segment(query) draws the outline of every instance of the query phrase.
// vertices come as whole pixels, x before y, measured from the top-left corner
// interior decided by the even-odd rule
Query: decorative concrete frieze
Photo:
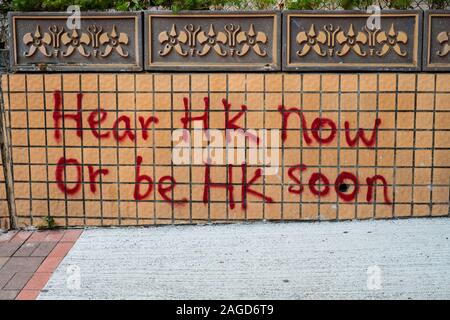
[[[145,69],[150,70],[193,70],[197,71],[208,70],[246,70],[269,71],[280,70],[281,42],[281,13],[268,11],[242,12],[202,12],[190,11],[178,13],[147,11],[145,15]]]
[[[418,71],[421,67],[421,58],[422,12],[410,10],[406,11],[383,11],[378,19],[370,14],[360,11],[286,11],[283,15],[283,70],[297,71],[308,70],[391,70]]]
[[[82,12],[77,26],[77,18],[65,13],[45,12],[31,13],[13,12],[9,14],[11,30],[10,44],[11,52],[11,66],[13,71],[142,71],[142,41],[141,36],[142,16],[140,12],[115,13],[105,12]]]
[[[429,11],[425,12],[424,44],[423,55],[423,69],[427,71],[450,71],[450,11]]]

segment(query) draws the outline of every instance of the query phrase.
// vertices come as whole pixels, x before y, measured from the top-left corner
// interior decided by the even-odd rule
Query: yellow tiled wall
[[[3,169],[0,169],[0,229],[8,229],[9,227],[9,218],[8,209],[5,186],[5,182]],[[2,160],[0,155],[0,163],[2,166]]]
[[[12,74],[4,76],[3,85],[9,132],[11,136],[15,200],[20,226],[41,224],[45,216],[53,217],[58,225],[135,225],[246,220],[333,220],[448,215],[450,175],[450,74],[385,74],[289,74],[275,73],[220,74],[214,73],[166,74]],[[208,204],[203,203],[205,167],[201,165],[171,165],[171,129],[184,127],[180,120],[184,115],[183,98],[189,98],[193,117],[203,115],[205,97],[209,98],[210,105],[209,120],[210,128],[224,129],[224,110],[222,98],[231,104],[231,115],[237,114],[244,103],[248,110],[237,123],[244,128],[281,129],[283,119],[278,106],[301,109],[309,127],[316,117],[330,118],[339,127],[336,137],[330,144],[320,144],[315,140],[308,146],[302,138],[298,117],[290,117],[286,140],[281,148],[281,174],[259,178],[251,188],[272,198],[273,202],[265,202],[251,194],[247,194],[248,207],[243,210],[241,191],[242,172],[240,166],[233,169],[235,209],[230,209],[226,189],[212,188]],[[134,196],[137,155],[142,157],[141,174],[147,174],[157,183],[162,176],[172,175],[178,184],[168,196],[178,199],[187,198],[189,203],[175,204],[164,202],[156,184],[148,198],[137,201]],[[56,165],[61,157],[76,159],[82,164],[82,187],[74,194],[66,194],[59,189],[56,179]],[[55,89],[61,92],[63,110],[67,114],[75,114],[77,105],[77,94],[82,93],[82,137],[77,136],[74,119],[65,120],[60,141],[56,141],[53,116]],[[343,171],[350,172],[360,179],[359,193],[354,201],[347,202],[340,199],[334,189],[335,178]],[[375,147],[370,148],[360,144],[351,148],[346,142],[344,124],[348,120],[353,136],[360,127],[370,134],[377,117],[381,120]],[[136,139],[115,140],[111,129],[115,120],[123,115],[128,115]],[[330,190],[327,195],[317,197],[310,192],[307,181],[315,171],[329,178]],[[109,114],[101,124],[102,132],[110,135],[102,139],[95,138],[88,124],[90,112],[103,108]],[[387,196],[393,203],[385,203],[382,185],[376,187],[375,201],[367,201],[368,188],[366,178],[381,174],[387,181]],[[288,168],[301,163],[309,168],[302,173],[303,192],[299,194],[290,193],[289,186],[299,187],[288,174]],[[90,188],[88,165],[109,170],[93,193]],[[152,125],[147,141],[143,139],[138,117],[158,116],[159,122]],[[211,170],[211,181],[226,183],[227,167],[214,165]],[[75,181],[76,169],[72,168],[65,173],[66,181]],[[245,174],[251,178],[257,168],[249,166]]]

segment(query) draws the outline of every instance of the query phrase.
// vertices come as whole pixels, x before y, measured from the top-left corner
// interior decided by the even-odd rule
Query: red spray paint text
[[[320,171],[311,173],[307,165],[300,163],[286,168],[288,172],[288,192],[294,194],[309,192],[317,198],[327,197],[332,189],[343,202],[354,202],[363,185],[366,189],[366,202],[372,202],[378,186],[382,187],[384,204],[391,204],[388,181],[381,174],[365,178],[364,185],[355,174],[346,171],[340,172],[333,181]],[[255,199],[268,203],[275,202],[271,196],[262,192],[263,168],[255,168],[249,176],[247,164],[239,166],[227,165],[227,183],[216,183],[211,175],[211,165],[204,164],[204,182],[203,203],[215,200],[210,198],[210,189],[223,189],[230,209],[236,209],[236,193],[239,185],[241,209],[247,209],[248,199]],[[151,115],[147,117],[139,116],[138,120],[140,128],[138,138],[132,124],[131,117],[122,115],[116,118],[110,131],[100,130],[101,125],[106,121],[109,115],[105,109],[100,108],[90,112],[87,118],[90,133],[97,139],[115,139],[119,143],[125,140],[148,139],[150,130],[159,123],[158,115]],[[281,137],[283,143],[288,138],[288,134],[295,134],[287,129],[294,118],[299,119],[302,138],[307,145],[318,143],[319,145],[328,144],[334,141],[338,132],[337,125],[331,118],[317,117],[309,123],[300,108],[279,106]],[[61,157],[56,166],[55,177],[59,189],[69,196],[77,194],[81,190],[83,182],[83,168],[87,166],[89,181],[89,192],[96,194],[100,178],[109,174],[109,169],[90,165],[84,166],[78,159]],[[174,176],[167,175],[157,178],[146,174],[142,167],[143,158],[138,154],[135,160],[135,176],[133,198],[137,201],[152,198],[152,190],[156,188],[159,199],[172,205],[185,205],[188,201],[188,194],[178,199],[171,198],[178,183]],[[77,94],[77,112],[65,113],[60,91],[55,91],[53,115],[55,141],[62,143],[62,132],[65,128],[75,126],[75,135],[81,138],[83,134],[83,93]],[[362,147],[375,148],[378,130],[382,122],[380,118],[376,118],[370,134],[359,127],[352,136],[349,121],[344,121],[345,141],[349,148]],[[206,134],[209,127],[209,99],[204,97],[204,112],[199,115],[192,115],[189,99],[183,98],[184,114],[179,120],[185,130],[189,130],[195,120],[201,122]],[[239,112],[231,116],[231,104],[223,98],[224,116],[224,127],[228,129],[242,129],[243,118],[248,106],[242,105]],[[72,170],[71,175],[75,173],[76,181],[66,182],[67,170]],[[240,169],[241,178],[238,185],[233,183],[234,173]],[[247,134],[248,140],[256,144],[261,143],[257,137]],[[303,185],[301,181],[307,181],[307,185]],[[294,133],[300,133],[300,129]]]

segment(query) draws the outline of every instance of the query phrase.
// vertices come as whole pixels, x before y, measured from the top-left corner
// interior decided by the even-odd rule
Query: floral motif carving
[[[440,57],[444,57],[449,54],[450,50],[450,32],[445,31],[441,31],[437,36],[437,41],[442,47],[437,51],[437,55]]]
[[[243,44],[241,51],[238,52],[238,55],[241,56],[247,54],[250,48],[255,52],[258,56],[263,57],[267,55],[267,52],[260,47],[267,42],[267,38],[266,34],[260,31],[256,32],[253,24],[251,24],[248,32],[240,32],[237,36],[237,41],[239,44]]]
[[[177,54],[184,57],[191,56],[195,56],[202,57],[214,53],[220,57],[233,56],[244,56],[252,52],[261,57],[267,56],[267,52],[265,46],[268,42],[268,37],[264,32],[256,30],[254,24],[251,24],[248,31],[243,31],[241,26],[236,24],[226,24],[221,31],[214,24],[210,24],[204,31],[201,26],[190,24],[186,25],[182,28],[178,27],[173,23],[169,32],[168,30],[160,32],[158,39],[159,43],[164,46],[157,53],[163,57],[169,55],[173,50]],[[176,31],[183,28],[184,30]]]
[[[332,57],[335,55],[341,57],[345,56],[352,52],[358,56],[363,57],[376,55],[382,57],[388,54],[391,50],[400,57],[405,57],[408,53],[401,47],[408,43],[408,35],[403,31],[397,31],[393,22],[388,31],[367,28],[366,26],[357,32],[352,24],[345,30],[340,26],[333,26],[333,24],[324,25],[321,29],[316,30],[316,26],[312,23],[308,31],[304,30],[297,33],[296,37],[296,41],[300,47],[296,52],[299,57],[303,57],[312,52],[319,56],[323,57],[328,56]]]
[[[99,38],[100,45],[106,45],[105,52],[101,53],[101,57],[106,57],[110,55],[114,50],[122,57],[128,57],[129,53],[125,50],[124,46],[128,45],[129,40],[128,35],[122,32],[118,33],[117,34],[116,27],[117,26],[113,26],[111,33],[106,32],[101,34]]]
[[[312,48],[316,54],[323,57],[326,56],[326,53],[322,51],[320,44],[325,44],[327,39],[325,32],[323,31],[315,32],[315,24],[312,24],[308,32],[302,31],[297,34],[296,40],[300,45],[304,44],[301,50],[298,50],[296,54],[301,57],[307,55]]]
[[[381,50],[376,52],[377,55],[381,57],[387,54],[391,48],[396,54],[403,57],[407,55],[407,51],[402,51],[400,44],[406,44],[408,40],[408,37],[406,33],[402,31],[396,31],[393,22],[388,32],[381,32],[376,36],[377,43],[382,44]]]
[[[50,45],[52,42],[52,38],[49,33],[42,34],[38,24],[34,33],[26,33],[23,38],[24,45],[30,45],[29,51],[25,53],[26,58],[27,57],[33,56],[38,49],[45,57],[49,57],[52,55],[47,50],[46,45]]]
[[[174,49],[179,55],[186,56],[189,54],[183,50],[182,45],[187,42],[187,36],[186,32],[182,31],[178,33],[175,24],[173,24],[170,32],[165,31],[160,33],[158,38],[160,43],[164,45],[163,49],[159,51],[159,56],[166,56]]]
[[[99,57],[104,58],[109,56],[114,52],[124,58],[128,58],[129,54],[125,47],[129,44],[129,36],[125,33],[117,31],[117,27],[113,24],[111,32],[104,31],[102,27],[95,25],[89,25],[85,31],[77,29],[67,30],[63,27],[53,25],[48,28],[48,32],[42,33],[41,27],[37,25],[35,31],[27,33],[23,36],[23,43],[30,48],[25,53],[25,57],[32,57],[39,52],[46,57],[61,57],[65,58],[71,56],[76,52],[83,57]]]
[[[83,32],[80,36],[76,29],[73,29],[73,31],[64,33],[61,38],[61,42],[66,46],[67,46],[67,51],[61,54],[65,57],[70,56],[76,49],[82,56],[86,57],[90,57],[90,53],[86,52],[84,45],[89,45],[90,41],[90,39],[88,35],[84,33]]]
[[[354,29],[353,24],[350,24],[348,31],[344,32],[345,31],[340,31],[336,36],[337,42],[341,45],[341,49],[337,53],[338,56],[344,56],[351,50],[359,56],[365,57],[368,54],[362,50],[362,45],[367,44],[368,38],[366,34],[361,32],[355,33]]]
[[[202,49],[198,53],[199,56],[203,56],[207,54],[212,49],[220,56],[226,56],[227,53],[224,51],[222,46],[227,43],[227,37],[224,32],[220,31],[217,34],[214,27],[211,23],[208,33],[205,33],[205,31],[200,32],[197,37],[198,42],[202,45]]]

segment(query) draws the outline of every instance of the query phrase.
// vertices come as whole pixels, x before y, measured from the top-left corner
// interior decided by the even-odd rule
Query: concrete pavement
[[[268,223],[192,226],[171,226],[139,228],[86,229],[61,263],[41,293],[38,299],[315,299],[379,299],[450,299],[450,218],[421,218],[417,219],[366,221],[298,223]]]

